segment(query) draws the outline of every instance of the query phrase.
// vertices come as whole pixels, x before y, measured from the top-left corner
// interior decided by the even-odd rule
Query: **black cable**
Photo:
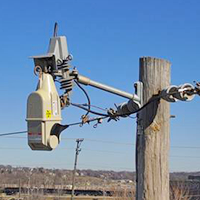
[[[149,101],[140,108],[136,110],[133,112],[131,112],[123,114],[116,114],[112,116],[112,115],[105,114],[93,111],[84,107],[84,106],[80,104],[70,103],[73,107],[74,106],[80,108],[93,114],[103,116],[101,117],[94,118],[86,121],[88,122],[88,123],[93,121],[97,121],[101,119],[104,119],[109,117],[113,117],[113,118],[122,116],[126,116],[128,115],[137,113],[142,110],[146,107],[151,103],[157,100],[160,100],[162,97],[175,94],[180,92],[172,92],[170,93],[161,95],[159,94],[156,96],[155,96]],[[20,132],[16,132],[4,133],[0,134],[0,137],[3,136],[15,135],[25,133],[27,133],[27,131],[18,131]],[[62,125],[64,126],[68,126],[81,125],[84,123],[82,122],[75,122],[77,123],[73,123],[66,125]]]
[[[117,114],[113,116],[119,117],[123,117],[128,115],[135,114],[139,112],[149,105],[151,103],[157,100],[157,101],[161,99],[163,97],[179,93],[179,92],[176,91],[174,92],[163,94],[162,95],[160,94],[156,95],[149,101],[140,108],[132,112],[130,112],[122,114]]]
[[[109,118],[114,119],[118,117],[124,117],[128,115],[134,114],[139,112],[149,105],[151,103],[157,100],[157,101],[161,99],[162,97],[172,95],[180,92],[176,91],[175,91],[173,92],[160,95],[162,94],[160,94],[154,95],[154,97],[140,108],[132,112],[130,112],[122,114],[116,114],[118,113],[111,115],[113,114],[108,115],[110,114],[105,114],[93,111],[84,107],[86,105],[84,104],[78,104],[72,103],[70,104],[74,106],[82,109],[93,114],[102,116],[111,117]],[[86,94],[87,94],[85,90],[82,88]],[[91,105],[90,106],[91,108]]]
[[[143,109],[151,103],[155,101],[156,100],[160,99],[162,97],[158,96],[154,98],[149,101],[140,108],[134,111],[135,112],[130,112],[122,114],[114,114],[113,116],[111,115],[105,114],[90,110],[84,107],[82,104],[70,103],[71,105],[82,109],[96,115],[108,117],[112,117],[114,119],[116,117],[122,117],[133,114],[137,113]]]
[[[84,115],[87,116],[90,112],[89,111],[91,107],[91,102],[89,96],[84,88],[75,80],[74,81],[79,88],[83,91],[87,99],[88,103],[87,107],[88,105],[88,110],[86,114]]]
[[[90,110],[84,107],[85,106],[87,105],[84,104],[79,104],[71,103],[71,105],[82,109],[93,114],[103,116],[116,118],[114,117],[123,117],[128,115],[135,114],[142,110],[146,107],[151,103],[157,100],[160,100],[161,97],[171,95],[176,93],[178,92],[172,92],[165,95],[160,96],[162,95],[153,96],[155,97],[153,98],[145,104],[140,108],[132,112],[130,112],[122,114],[114,114],[113,116],[111,115],[105,114]],[[91,105],[90,106],[91,108]]]
[[[156,97],[152,99],[145,104],[140,108],[132,112],[130,112],[122,114],[117,114],[113,116],[119,117],[123,117],[128,115],[135,114],[139,112],[149,105],[151,103],[155,101],[160,99],[160,97]]]
[[[27,131],[18,131],[20,132],[16,132],[4,133],[0,134],[0,137],[3,136],[15,135],[25,133],[27,133]]]

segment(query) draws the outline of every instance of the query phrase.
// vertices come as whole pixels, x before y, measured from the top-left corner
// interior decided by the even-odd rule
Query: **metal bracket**
[[[42,71],[48,73],[46,72],[53,74],[53,70],[57,70],[57,66],[67,59],[69,55],[67,45],[67,41],[65,36],[60,36],[58,37],[54,37],[50,39],[49,47],[48,50],[47,54],[43,55],[35,56],[30,57],[33,58],[35,66],[40,66],[42,69]]]
[[[135,90],[135,94],[134,94],[132,99],[131,99],[127,102],[125,102],[121,104],[118,106],[117,107],[117,114],[122,116],[125,117],[126,117],[135,112],[140,108],[142,107],[143,103],[143,83],[138,81],[134,85]],[[135,100],[136,98],[137,100],[137,101]]]
[[[139,81],[137,83],[136,81],[134,85],[135,89],[135,92],[139,99],[140,107],[144,106],[143,105],[143,83]]]

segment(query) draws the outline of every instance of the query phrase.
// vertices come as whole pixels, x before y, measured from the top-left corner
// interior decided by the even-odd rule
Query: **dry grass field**
[[[53,196],[37,197],[39,196],[31,197],[23,196],[20,198],[17,196],[2,196],[1,198],[0,196],[0,200],[71,200],[71,197],[69,196],[63,196],[61,197],[57,196]],[[78,196],[73,198],[75,199],[73,200],[125,200],[122,198],[117,198],[117,199],[114,197],[102,197],[102,196],[100,197],[96,196],[98,197],[91,196],[93,197],[85,196]]]

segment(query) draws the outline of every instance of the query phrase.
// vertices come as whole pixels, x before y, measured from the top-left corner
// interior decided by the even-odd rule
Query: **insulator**
[[[194,86],[189,83],[185,83],[185,84],[179,86],[178,89],[178,93],[174,94],[173,96],[178,99],[184,101],[191,101],[195,96],[195,94],[191,94],[187,93],[187,89],[189,92],[189,90],[193,90],[194,88]]]
[[[59,81],[61,85],[60,89],[64,89],[66,93],[68,93],[72,90],[73,84],[73,77],[70,77],[69,74],[69,70],[70,66],[69,66],[68,62],[70,59],[71,58],[67,58],[67,59],[62,61],[62,62],[57,65],[58,66],[58,70],[64,70],[66,74],[66,78],[65,76],[61,79]]]
[[[63,89],[67,91],[65,92],[70,92],[72,90],[73,86],[73,77],[69,77],[71,78],[64,79],[60,79],[59,81],[61,85],[60,89]]]
[[[63,69],[64,70],[68,70],[69,68],[68,60],[65,60],[61,61],[61,63],[57,64],[58,70]]]
[[[167,88],[168,89],[163,90],[161,95],[163,99],[169,102],[176,102],[177,100],[174,96],[175,93],[178,93],[178,86],[174,85],[170,86]]]
[[[130,100],[127,102],[125,102],[123,103],[118,106],[117,107],[117,114],[124,115],[124,117],[125,117],[129,115],[133,112],[134,112],[140,108],[140,104],[137,102],[131,99],[132,100]]]

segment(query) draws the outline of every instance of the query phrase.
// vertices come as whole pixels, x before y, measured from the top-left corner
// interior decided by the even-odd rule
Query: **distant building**
[[[196,180],[200,181],[200,176],[189,175],[188,178],[190,180]]]

